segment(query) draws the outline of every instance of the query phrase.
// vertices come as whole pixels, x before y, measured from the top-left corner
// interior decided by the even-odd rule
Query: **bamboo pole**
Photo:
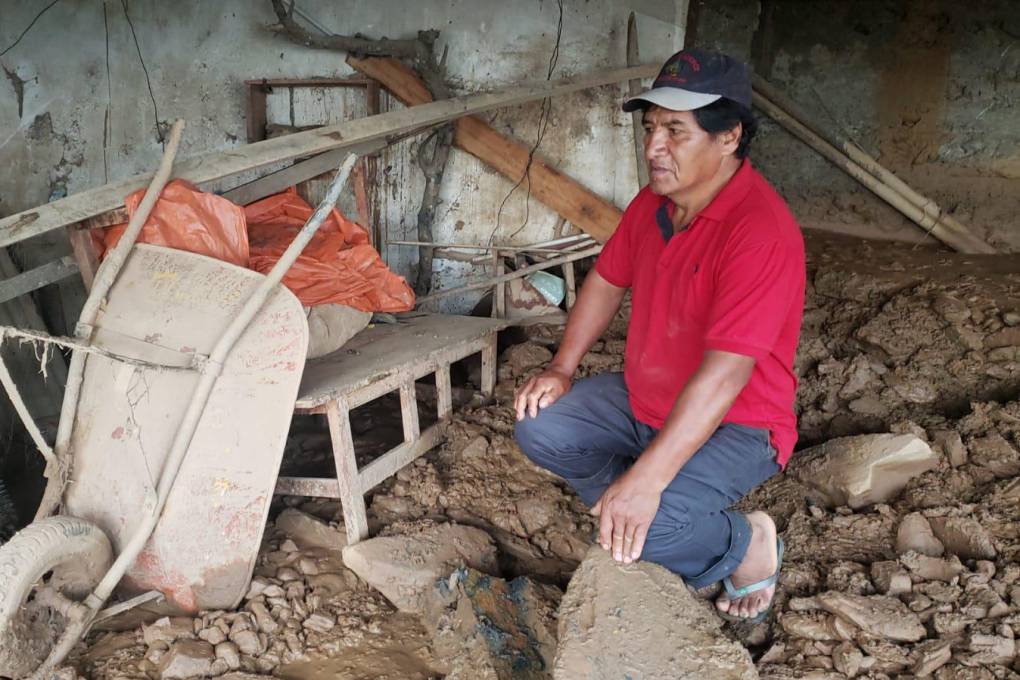
[[[954,231],[972,234],[970,229],[942,210],[935,201],[919,193],[911,187],[853,142],[820,125],[791,99],[771,83],[756,74],[753,78],[754,89],[801,124],[834,147],[843,151],[849,159],[901,194],[909,201],[937,221],[941,221]],[[989,245],[989,252],[995,252]]]
[[[960,225],[955,227],[935,217],[916,205],[895,189],[872,175],[859,164],[808,128],[760,92],[756,91],[752,94],[754,104],[795,136],[847,173],[929,233],[959,252],[968,253],[996,253],[993,248]]]

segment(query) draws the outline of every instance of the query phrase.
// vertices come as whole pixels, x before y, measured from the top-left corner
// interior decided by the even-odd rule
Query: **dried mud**
[[[809,240],[809,287],[797,369],[801,380],[797,405],[803,446],[837,437],[875,432],[911,432],[939,452],[939,466],[912,479],[898,496],[884,504],[829,509],[809,502],[805,487],[791,473],[777,476],[744,500],[740,507],[765,509],[775,517],[788,549],[773,616],[760,626],[726,626],[725,633],[749,647],[761,678],[935,678],[941,680],[1020,678],[1020,367],[1020,264],[1005,258],[976,258],[927,249],[816,236]],[[209,642],[213,657],[200,660],[207,673],[240,680],[244,673],[290,678],[446,678],[512,677],[503,665],[478,660],[485,643],[451,657],[426,618],[401,612],[346,568],[338,551],[309,546],[269,526],[250,595],[236,612],[211,612],[175,623],[178,633],[142,628],[96,633],[76,651],[65,677],[157,679],[177,638]],[[559,338],[556,328],[529,328],[530,340],[502,354],[496,404],[458,410],[443,446],[414,462],[371,492],[368,511],[372,535],[407,535],[429,524],[455,523],[484,529],[496,544],[500,576],[544,584],[544,603],[556,601],[588,549],[595,524],[584,506],[561,481],[531,464],[513,443],[512,391],[547,361]],[[621,369],[627,316],[626,308],[583,362],[582,375]],[[283,499],[339,531],[342,515],[336,502]],[[328,441],[305,435],[297,446],[311,466],[328,458]],[[365,434],[400,424],[390,412],[354,429]],[[520,677],[551,677],[552,669],[538,666]],[[447,610],[447,617],[473,608],[460,603]],[[475,605],[474,624],[486,620]]]

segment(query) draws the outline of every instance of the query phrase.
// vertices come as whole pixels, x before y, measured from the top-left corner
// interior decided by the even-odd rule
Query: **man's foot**
[[[773,520],[764,512],[756,511],[745,515],[752,528],[751,540],[744,559],[729,578],[734,588],[739,589],[764,580],[776,574],[779,566],[777,531]],[[716,600],[716,607],[729,618],[742,619],[753,619],[762,615],[769,610],[776,588],[774,584],[759,589],[738,598],[733,598],[725,591]]]

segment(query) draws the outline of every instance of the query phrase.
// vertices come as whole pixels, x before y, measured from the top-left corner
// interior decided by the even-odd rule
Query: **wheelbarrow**
[[[308,331],[300,301],[279,282],[333,207],[357,157],[348,155],[318,209],[267,276],[211,258],[134,242],[168,177],[184,122],[177,121],[161,166],[120,242],[101,265],[72,340],[3,327],[0,334],[62,345],[71,350],[71,362],[54,450],[49,447],[25,408],[5,366],[0,361],[0,380],[47,461],[47,488],[36,520],[0,548],[0,676],[46,678],[97,620],[158,598],[166,609],[185,612],[236,607],[248,588],[271,501],[305,359]],[[125,602],[103,609],[116,588]],[[50,515],[60,505],[63,514]]]

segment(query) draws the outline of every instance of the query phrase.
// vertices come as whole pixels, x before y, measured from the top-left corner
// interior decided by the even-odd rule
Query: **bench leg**
[[[449,418],[452,413],[452,388],[450,366],[449,364],[441,364],[435,372],[435,378],[437,390],[437,402],[438,418],[441,419]]]
[[[482,349],[481,356],[482,360],[481,375],[481,391],[487,397],[493,397],[497,374],[497,336],[494,331],[488,339],[486,346]]]
[[[329,425],[339,488],[339,493],[347,534],[348,544],[355,544],[368,537],[368,528],[364,498],[355,457],[354,446],[349,417],[349,410],[345,401],[329,401],[326,413]]]

